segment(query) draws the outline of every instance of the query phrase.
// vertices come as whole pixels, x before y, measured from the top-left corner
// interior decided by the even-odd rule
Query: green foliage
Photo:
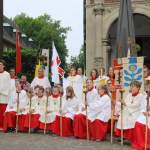
[[[18,75],[21,76],[23,74],[27,76],[29,81],[31,81],[33,79],[35,71],[35,68],[37,56],[37,50],[35,49],[22,49],[22,73]],[[16,55],[16,51],[14,50],[7,50],[9,51],[4,51],[3,55],[3,59],[6,61],[6,69],[9,70],[11,68],[15,68]]]
[[[78,67],[82,67],[85,71],[85,60],[86,62],[85,55],[85,50],[83,46],[82,47],[80,50],[80,51],[79,55],[75,57],[71,57],[71,63],[78,68]]]
[[[34,40],[35,48],[38,49],[46,48],[51,50],[52,48],[52,41],[56,42],[55,43],[56,48],[62,61],[62,66],[65,66],[66,64],[66,58],[68,54],[68,49],[66,48],[65,39],[66,41],[67,34],[70,29],[69,27],[64,28],[64,27],[61,26],[61,23],[62,22],[53,20],[49,15],[45,14],[35,18],[30,17],[23,13],[19,14],[21,15],[17,15],[14,19],[14,20],[19,27],[20,27],[21,31],[27,35],[27,36],[32,38]],[[51,54],[50,55],[51,57]]]

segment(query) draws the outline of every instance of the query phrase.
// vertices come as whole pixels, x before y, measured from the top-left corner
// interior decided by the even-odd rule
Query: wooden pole
[[[123,96],[124,90],[122,89],[120,90],[121,96],[121,144],[122,146],[124,141],[123,140]]]
[[[62,138],[62,96],[60,96],[60,135]]]
[[[87,95],[85,91],[85,104],[86,118],[86,132],[87,140],[89,140],[89,126],[88,117],[87,104]]]
[[[115,101],[114,96],[114,92],[116,92],[115,89],[112,89],[111,94],[112,94],[111,97],[112,101],[111,102],[111,137],[110,141],[111,145],[113,142],[113,138],[114,126],[114,114],[115,110],[114,101]]]
[[[146,110],[147,114],[146,115],[146,119],[145,132],[145,143],[144,150],[147,150],[147,146],[148,138],[148,116],[149,118],[148,114],[149,110],[148,111],[149,101],[149,94],[148,92],[147,99],[147,106]]]
[[[31,131],[31,118],[32,112],[31,114],[32,101],[32,94],[30,90],[29,95],[30,93],[29,97],[30,95],[29,106],[29,127],[28,132],[30,135]]]
[[[18,133],[18,123],[19,117],[18,119],[19,115],[19,94],[21,93],[17,92],[17,112],[16,116],[17,114],[16,119],[16,133]]]
[[[49,91],[47,89],[46,93],[47,99],[46,97],[45,110],[45,116],[44,129],[44,134],[46,134],[47,126],[47,111],[48,103]]]
[[[123,145],[123,104],[121,102],[121,145]]]

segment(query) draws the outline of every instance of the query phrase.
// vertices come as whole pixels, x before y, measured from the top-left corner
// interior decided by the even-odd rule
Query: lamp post
[[[3,51],[3,0],[0,0],[0,57],[2,57]]]

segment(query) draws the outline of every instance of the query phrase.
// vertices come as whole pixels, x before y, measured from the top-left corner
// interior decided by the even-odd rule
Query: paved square
[[[4,133],[0,133],[0,150],[131,150],[131,148],[129,146],[125,145],[121,147],[119,144],[120,143],[116,143],[111,145],[108,141],[104,142],[97,142],[82,140],[77,139],[73,138],[66,138],[58,137],[50,135],[36,134],[32,134],[30,135],[26,134]]]

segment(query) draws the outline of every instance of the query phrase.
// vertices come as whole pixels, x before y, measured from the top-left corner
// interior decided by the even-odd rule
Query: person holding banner
[[[88,129],[86,122],[86,118],[88,118],[88,115],[87,116],[86,112],[88,113],[87,108],[93,105],[93,103],[99,99],[98,93],[96,89],[94,88],[94,84],[92,80],[90,79],[89,78],[86,82],[87,91],[86,92],[86,96],[85,105],[86,106],[82,106],[82,110],[75,114],[74,121],[74,136],[78,138],[85,139],[87,138],[87,127]],[[88,107],[86,107],[87,104]]]
[[[39,68],[38,72],[38,76],[34,78],[32,82],[31,83],[31,87],[33,88],[38,85],[44,87],[44,89],[52,87],[51,86],[49,80],[44,74],[44,69],[43,68]]]
[[[80,109],[80,102],[75,95],[73,88],[70,86],[69,85],[66,89],[66,94],[64,102],[64,106],[63,106],[61,111],[59,115],[57,115],[56,120],[54,124],[55,128],[54,133],[58,135],[60,135],[60,118],[62,117],[62,136],[68,137],[69,136],[73,136],[73,121],[75,113],[79,111]],[[60,116],[61,114],[61,117]]]
[[[137,150],[149,150],[150,148],[150,81],[148,81],[146,86],[147,88],[147,98],[145,99],[143,99],[143,106],[144,106],[140,114],[140,115],[136,121],[133,134],[132,148],[136,149]]]
[[[10,91],[11,80],[10,75],[6,70],[5,72],[5,62],[2,60],[0,60],[0,129],[4,128],[3,127],[4,113],[6,109],[9,97]]]
[[[138,117],[139,116],[143,106],[142,104],[144,97],[140,92],[141,84],[141,83],[135,80],[133,80],[130,85],[131,89],[131,93],[128,94],[125,98],[125,99],[120,101],[121,104],[122,102],[123,108],[123,109],[118,112],[119,116],[115,133],[116,136],[119,137],[123,138],[131,142],[133,139],[133,134],[135,123]],[[123,137],[121,137],[121,133],[123,129]],[[120,112],[121,112],[123,113],[120,114]]]

